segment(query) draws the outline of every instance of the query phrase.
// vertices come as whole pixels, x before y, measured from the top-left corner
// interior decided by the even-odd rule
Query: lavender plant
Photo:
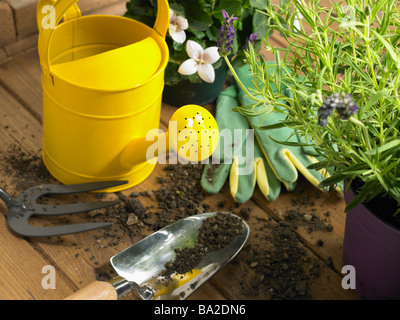
[[[359,204],[381,196],[387,196],[397,201],[400,212],[400,92],[400,16],[398,1],[382,0],[361,0],[331,1],[330,7],[324,7],[320,1],[292,0],[281,6],[269,3],[262,12],[268,17],[268,27],[283,35],[286,41],[286,47],[271,47],[268,38],[263,39],[266,50],[273,54],[275,65],[265,64],[264,56],[256,53],[251,43],[245,52],[247,61],[252,71],[254,89],[247,93],[255,100],[254,105],[240,107],[236,110],[248,116],[265,112],[266,118],[271,109],[262,106],[268,105],[276,112],[284,112],[286,121],[262,128],[268,130],[284,126],[293,127],[320,155],[323,160],[311,166],[315,169],[334,168],[331,176],[322,182],[321,186],[333,185],[343,181],[351,182],[358,180],[361,186],[355,199],[345,207],[347,211]],[[271,83],[279,89],[286,86],[289,93],[287,97],[273,92]],[[274,72],[268,72],[268,68],[274,68]],[[289,142],[279,141],[285,145]]]
[[[222,10],[224,21],[221,27],[219,32],[219,36],[217,40],[218,48],[218,52],[220,56],[224,58],[233,75],[237,82],[246,93],[251,98],[259,103],[263,102],[263,100],[257,98],[252,95],[242,83],[238,77],[228,57],[229,54],[231,53],[233,41],[235,37],[236,30],[234,26],[234,21],[237,20],[234,15],[230,16],[225,10]],[[253,49],[254,42],[258,36],[256,33],[250,35],[250,37],[246,37],[245,47],[248,48],[250,43],[251,43]]]

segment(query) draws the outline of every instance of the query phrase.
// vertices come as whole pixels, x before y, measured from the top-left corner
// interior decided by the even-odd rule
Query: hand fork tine
[[[4,190],[0,189],[0,198],[6,202],[9,212],[7,219],[10,229],[20,235],[30,237],[41,237],[56,236],[87,231],[111,226],[113,224],[109,222],[81,223],[64,226],[46,227],[34,227],[30,225],[28,221],[30,217],[37,215],[58,215],[71,214],[81,212],[86,212],[116,205],[120,201],[108,201],[90,202],[59,205],[48,205],[38,204],[37,200],[42,196],[54,194],[65,194],[86,192],[100,190],[109,188],[127,183],[129,181],[101,181],[81,184],[67,185],[52,185],[48,184],[35,186],[28,189],[23,192],[15,199],[8,195]]]

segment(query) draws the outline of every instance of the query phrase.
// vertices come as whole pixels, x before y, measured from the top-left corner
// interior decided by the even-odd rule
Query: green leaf
[[[172,1],[169,4],[170,8],[174,11],[175,11],[177,15],[184,17],[185,17],[185,8],[180,4],[176,2]]]
[[[381,9],[384,5],[388,3],[388,0],[382,0],[380,1],[376,1],[372,9],[371,14],[371,19],[374,19],[376,15]]]
[[[267,1],[263,0],[250,0],[250,5],[255,8],[258,9],[259,9],[263,10],[267,4]]]
[[[189,25],[189,28],[194,30],[197,31],[205,31],[211,26],[213,22],[210,13],[205,10],[201,5],[196,3],[192,3],[191,5],[186,8],[186,17],[188,21]]]
[[[374,86],[374,83],[370,76],[366,73],[354,62],[353,57],[346,53],[345,63],[346,62],[358,73],[356,74],[360,76],[370,84],[368,85]],[[337,57],[336,55],[337,58],[342,59],[341,57]]]
[[[281,121],[283,122],[278,122],[274,124],[270,125],[261,126],[257,129],[264,130],[269,130],[278,129],[284,127],[290,127],[299,123],[298,121]]]
[[[400,140],[398,139],[396,140],[394,140],[383,145],[366,152],[364,153],[367,154],[365,155],[372,156],[378,153],[379,154],[380,154],[386,151],[393,149],[396,149],[400,147]],[[393,151],[395,150],[391,150]]]
[[[277,140],[269,136],[270,139],[275,142],[283,145],[295,147],[312,147],[315,145],[311,144],[303,143],[298,142],[284,141]]]
[[[365,110],[369,110],[369,108],[375,104],[378,101],[382,98],[387,97],[388,94],[391,90],[387,88],[384,88],[376,93],[368,102],[364,107]]]
[[[214,41],[216,43],[219,36],[219,28],[218,28],[214,25],[207,29],[206,34],[207,36],[210,41]]]
[[[271,34],[274,30],[270,28],[269,27],[267,23],[268,17],[264,14],[260,12],[256,11],[253,15],[253,28],[255,33],[261,38],[268,38]]]
[[[242,5],[242,1],[240,0],[221,0],[215,9],[214,8],[213,16],[217,19],[222,22],[224,19],[222,13],[222,9],[224,9],[231,17],[233,14],[237,17],[241,16]]]
[[[256,104],[252,104],[254,105],[240,106],[236,107],[231,110],[239,112],[243,115],[253,117],[258,116],[264,114],[267,116],[273,109],[273,106],[271,105],[264,105],[258,108],[253,108],[258,105]]]
[[[322,93],[323,89],[323,77],[327,67],[325,65],[320,72],[318,79],[318,88]]]
[[[185,50],[186,47],[184,43],[180,43],[175,41],[172,42],[174,50],[176,51],[180,51]]]
[[[299,12],[303,17],[306,21],[313,29],[316,28],[316,19],[309,14],[309,6],[304,6],[302,2],[297,0],[295,0],[294,3],[296,7]]]
[[[368,197],[368,193],[369,194],[371,189],[374,188],[374,184],[372,183],[366,183],[368,184],[364,184],[364,185],[360,191],[353,199],[345,208],[345,212],[347,212],[356,207],[357,206]]]
[[[331,176],[330,177],[325,179],[319,183],[318,188],[322,188],[337,184],[343,181],[345,178],[343,175],[339,174],[335,174]]]
[[[275,75],[276,79],[277,92],[282,92],[282,73],[283,75],[282,69],[282,65],[280,57],[280,54],[278,50],[277,49],[274,53],[274,55],[276,67]]]
[[[371,29],[371,33],[372,31],[375,35],[385,47],[396,64],[398,69],[400,69],[400,58],[398,53],[396,53],[394,47],[388,42],[377,32],[373,29]]]
[[[350,175],[359,174],[360,172],[364,172],[366,167],[367,167],[365,163],[357,163],[353,165],[346,168],[340,171],[345,175],[350,176]]]

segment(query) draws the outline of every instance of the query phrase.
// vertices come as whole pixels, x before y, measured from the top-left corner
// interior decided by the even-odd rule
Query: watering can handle
[[[39,32],[44,28],[53,28],[57,25],[59,21],[53,21],[51,20],[57,20],[55,8],[54,4],[58,0],[39,0],[36,9],[36,13],[37,25]],[[75,0],[72,5],[69,1],[67,9],[63,15],[64,21],[75,18],[81,16],[81,12],[79,6],[75,3],[79,0]],[[53,25],[47,24],[48,22],[55,24]],[[53,18],[52,14],[54,15],[54,19]]]
[[[36,9],[36,19],[39,32],[38,49],[42,69],[50,73],[50,68],[48,54],[48,47],[53,30],[64,17],[64,21],[78,17],[81,15],[80,9],[76,3],[79,0],[39,0]],[[165,38],[169,25],[169,5],[167,0],[158,0],[158,10],[154,28],[159,35],[163,38]]]
[[[42,70],[46,70],[50,74],[50,68],[48,54],[48,47],[53,29],[56,27],[63,17],[66,19],[70,19],[74,17],[80,16],[80,12],[79,8],[76,4],[77,0],[39,0],[36,9],[36,19],[39,32],[38,49]]]
[[[162,38],[165,38],[167,31],[169,27],[170,14],[168,1],[166,0],[158,0],[157,3],[157,15],[155,23],[153,28],[157,31]]]

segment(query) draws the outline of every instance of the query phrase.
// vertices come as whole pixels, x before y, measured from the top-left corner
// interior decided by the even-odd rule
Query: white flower
[[[188,40],[186,46],[186,50],[188,55],[191,59],[184,61],[179,68],[178,72],[183,75],[190,75],[198,72],[200,78],[204,81],[209,83],[213,83],[215,79],[215,72],[212,64],[218,61],[220,57],[218,51],[218,47],[209,47],[204,50],[199,44],[192,40]]]
[[[169,33],[172,39],[177,42],[179,43],[183,43],[186,39],[186,35],[185,31],[188,27],[188,23],[187,19],[177,15],[171,8],[170,10]]]

